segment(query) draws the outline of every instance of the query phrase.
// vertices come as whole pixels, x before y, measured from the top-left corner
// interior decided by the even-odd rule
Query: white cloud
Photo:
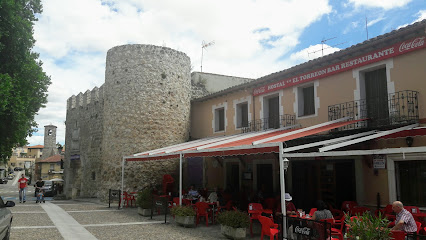
[[[410,24],[412,24],[416,22],[422,21],[422,20],[426,19],[426,10],[420,10],[416,15],[418,18],[411,23]],[[403,24],[405,25],[398,26],[397,29],[398,29],[408,26],[409,24]]]
[[[94,0],[42,0],[43,12],[35,26],[34,36],[37,41],[35,48],[44,64],[43,68],[52,78],[52,84],[49,88],[48,106],[41,110],[36,118],[40,128],[51,123],[58,126],[57,141],[64,142],[66,101],[71,96],[104,84],[105,59],[107,50],[115,46],[130,43],[163,45],[186,53],[190,58],[195,71],[200,71],[201,41],[213,41],[217,43],[205,51],[203,62],[203,71],[243,77],[259,77],[289,67],[292,61],[276,61],[279,57],[288,52],[299,43],[298,38],[305,28],[333,10],[326,0],[292,0],[288,1],[276,0],[257,1],[245,0],[226,1],[222,0],[208,0],[204,1],[192,0],[177,1],[171,0],[122,0],[118,1],[106,0],[102,1]],[[27,140],[32,144],[44,144],[40,136],[33,136]],[[274,36],[281,36],[268,42],[272,48],[266,48],[260,42]],[[260,34],[254,31],[265,27],[269,30]]]
[[[354,4],[356,8],[361,7],[374,7],[381,8],[385,10],[387,10],[395,8],[402,7],[408,4],[412,0],[349,0],[350,3]]]
[[[334,52],[341,50],[341,49],[324,44],[324,45],[320,44],[316,44],[308,47],[292,54],[291,53],[290,59],[294,64],[298,64],[306,62],[310,60],[312,60],[319,57],[325,56]]]

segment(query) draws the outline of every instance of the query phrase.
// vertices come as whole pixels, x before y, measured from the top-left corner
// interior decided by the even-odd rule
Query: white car
[[[7,201],[5,204],[2,199],[0,195],[0,239],[7,240],[9,239],[10,235],[10,231],[13,217],[11,211],[6,207],[12,207],[16,204],[12,201]]]

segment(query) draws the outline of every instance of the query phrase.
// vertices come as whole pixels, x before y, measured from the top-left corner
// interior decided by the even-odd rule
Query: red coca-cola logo
[[[407,51],[411,49],[415,49],[416,48],[424,45],[424,41],[425,37],[420,37],[408,42],[404,42],[400,45],[399,50],[399,52],[402,52]]]

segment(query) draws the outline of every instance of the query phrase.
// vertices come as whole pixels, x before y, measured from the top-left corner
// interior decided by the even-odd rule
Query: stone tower
[[[51,156],[58,154],[58,152],[56,144],[56,131],[57,127],[53,125],[47,125],[45,126],[44,127],[44,147],[42,153],[42,159],[45,159]]]
[[[190,102],[191,92],[190,60],[187,55],[169,48],[150,45],[135,45],[118,46],[110,49],[107,54],[105,78],[103,140],[102,146],[104,174],[102,183],[106,184],[105,188],[118,185],[121,180],[121,162],[123,156],[144,151],[187,141],[189,136]],[[131,178],[127,182],[129,186],[139,186],[146,176],[148,180],[156,177],[144,175],[135,180]],[[135,171],[136,168],[128,168],[128,171]],[[129,176],[136,176],[134,172]],[[161,170],[158,174],[162,176]]]
[[[188,56],[181,52],[169,48],[150,45],[124,45],[112,48],[107,53],[105,77],[105,82],[101,87],[70,97],[67,104],[66,136],[65,141],[67,148],[65,155],[65,191],[68,197],[99,197],[105,201],[109,189],[119,189],[121,185],[121,161],[124,156],[157,148],[187,141],[189,137],[191,87],[190,60]],[[131,188],[145,184],[153,184],[159,182],[165,172],[171,172],[177,169],[176,161],[163,161],[156,163],[135,164],[126,168],[125,186]]]

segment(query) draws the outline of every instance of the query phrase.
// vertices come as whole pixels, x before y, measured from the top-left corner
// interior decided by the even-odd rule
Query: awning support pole
[[[286,213],[285,194],[285,184],[284,171],[283,152],[283,144],[281,141],[279,144],[279,161],[280,173],[280,177],[281,197],[281,205],[283,220],[283,239],[286,239],[287,237],[286,218]]]
[[[179,172],[179,205],[182,206],[182,169],[183,155],[184,154],[180,153]]]
[[[125,161],[126,161],[124,157],[123,156],[122,165],[121,182],[121,189],[120,204],[121,202],[120,206],[121,210],[123,208],[124,200],[124,193],[123,195],[124,187],[124,171]]]

